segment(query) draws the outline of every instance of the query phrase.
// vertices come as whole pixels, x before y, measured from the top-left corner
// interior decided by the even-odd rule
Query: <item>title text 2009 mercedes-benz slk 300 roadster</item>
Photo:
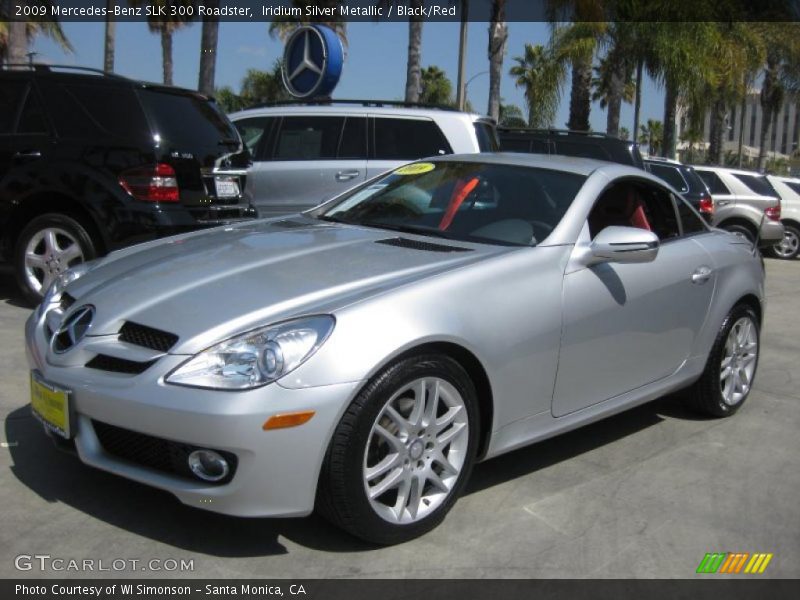
[[[642,170],[596,161],[532,155],[501,154],[445,157],[409,164],[368,182],[309,212],[284,218],[241,223],[128,248],[76,268],[55,282],[26,328],[34,412],[60,444],[73,444],[83,463],[169,491],[187,504],[237,516],[303,516],[316,509],[351,533],[377,543],[395,543],[420,535],[439,523],[458,498],[474,463],[600,419],[683,387],[695,409],[720,417],[734,413],[746,400],[755,376],[764,303],[763,262],[746,239],[711,229],[674,189]]]

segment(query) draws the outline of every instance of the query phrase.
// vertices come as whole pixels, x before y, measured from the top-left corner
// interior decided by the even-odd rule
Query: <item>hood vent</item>
[[[407,238],[397,237],[375,241],[375,243],[405,248],[433,252],[442,252],[446,253],[457,252],[467,252],[472,251],[470,248],[425,242]]]
[[[143,372],[152,365],[156,361],[141,362],[133,361],[103,354],[98,354],[85,365],[88,368],[111,372],[133,375],[139,374]]]
[[[174,334],[132,322],[128,321],[121,328],[119,334],[119,340],[124,342],[162,352],[167,352],[178,340],[178,336]]]
[[[308,228],[312,224],[303,222],[288,220],[282,220],[271,223],[272,226],[285,229],[293,229]]]

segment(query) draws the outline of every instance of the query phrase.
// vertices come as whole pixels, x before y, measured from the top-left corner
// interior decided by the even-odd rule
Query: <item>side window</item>
[[[684,236],[707,232],[707,228],[701,216],[682,198],[672,196],[677,207],[682,226]]]
[[[268,160],[265,149],[275,118],[271,117],[254,117],[236,121],[234,125],[236,126],[244,143],[247,147],[254,160]]]
[[[709,189],[710,193],[713,195],[717,194],[720,195],[730,195],[731,193],[716,173],[712,171],[705,171],[696,169],[696,172],[705,183]]]
[[[734,173],[734,176],[756,194],[764,196],[778,196],[774,189],[765,176],[757,175],[749,175]]]
[[[452,153],[450,146],[439,128],[433,121],[416,119],[399,119],[376,117],[374,137],[375,146],[373,154],[375,159],[392,160],[410,160]]]
[[[18,107],[26,88],[26,83],[22,81],[5,81],[0,87],[0,135],[7,134],[11,134],[13,129]]]
[[[282,121],[275,145],[274,160],[318,160],[335,159],[344,122],[344,117],[284,117]]]
[[[579,143],[561,140],[556,140],[555,145],[555,153],[567,156],[589,158],[608,161],[612,160],[606,150],[595,143]]]
[[[678,220],[670,194],[664,189],[641,182],[622,181],[612,185],[598,198],[588,218],[591,237],[593,238],[603,229],[610,226],[621,226],[641,228],[653,232],[663,241],[681,236]]]
[[[474,123],[474,127],[478,143],[479,149],[482,152],[494,152],[499,151],[500,147],[497,138],[495,129],[491,124],[479,121]]]
[[[681,192],[687,192],[689,188],[687,183],[677,167],[649,163],[649,170],[656,176],[670,184],[677,190]]]
[[[345,159],[367,159],[367,121],[366,117],[346,117],[342,138],[339,147],[338,158]]]
[[[29,89],[17,127],[17,133],[24,134],[48,134],[48,127],[44,111],[42,106],[35,94],[34,89]]]

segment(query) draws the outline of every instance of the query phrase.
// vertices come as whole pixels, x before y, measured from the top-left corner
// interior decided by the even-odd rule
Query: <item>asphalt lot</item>
[[[441,527],[421,539],[391,548],[373,548],[349,537],[317,517],[293,520],[252,520],[224,517],[181,505],[168,494],[81,465],[75,458],[56,451],[28,412],[28,375],[23,346],[23,322],[30,312],[16,303],[10,276],[0,273],[0,418],[2,422],[0,462],[0,577],[276,577],[320,578],[335,577],[472,578],[507,577],[693,577],[706,552],[767,552],[775,554],[763,577],[800,577],[800,317],[800,262],[768,261],[768,299],[759,369],[753,393],[737,416],[724,420],[701,419],[683,409],[679,395],[666,398],[568,434],[478,465],[466,492]],[[13,560],[19,554],[43,554],[66,559],[193,560],[194,572],[137,571],[88,572],[16,571]]]

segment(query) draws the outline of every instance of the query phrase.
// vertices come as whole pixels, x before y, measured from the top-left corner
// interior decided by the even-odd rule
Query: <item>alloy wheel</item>
[[[773,246],[773,250],[778,257],[783,258],[792,258],[798,254],[798,249],[800,246],[800,239],[795,231],[788,228],[785,230],[784,237],[781,242]]]
[[[756,327],[750,317],[745,316],[738,319],[730,330],[725,343],[722,361],[720,367],[720,385],[723,401],[730,406],[734,406],[742,402],[749,392],[755,371],[758,352],[758,340]]]
[[[412,381],[394,393],[381,410],[370,431],[364,456],[362,476],[365,492],[372,508],[382,519],[395,524],[405,524],[417,522],[433,512],[449,497],[466,462],[470,432],[466,405],[461,395],[452,384],[438,377],[426,377]]]
[[[25,277],[31,289],[39,294],[43,294],[58,275],[64,272],[76,264],[84,261],[84,253],[77,239],[64,229],[56,227],[49,227],[36,232],[31,238],[25,248],[24,269]]]

